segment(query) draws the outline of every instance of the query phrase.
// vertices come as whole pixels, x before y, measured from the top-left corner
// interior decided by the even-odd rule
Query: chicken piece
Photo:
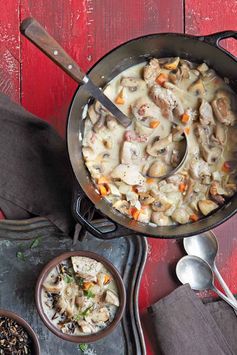
[[[141,174],[139,171],[137,166],[132,164],[128,165],[124,164],[119,164],[111,173],[111,177],[115,179],[120,179],[129,185],[142,185],[145,183],[145,179]]]
[[[189,222],[190,221],[189,217],[190,219],[190,213],[184,208],[177,208],[172,215],[172,219],[176,222],[180,224],[185,224]]]
[[[190,162],[189,171],[193,179],[198,179],[203,176],[205,175],[209,176],[211,175],[209,165],[203,159],[196,157],[194,157],[190,159]]]
[[[121,152],[121,163],[124,164],[140,164],[141,160],[141,151],[139,145],[135,142],[131,142],[125,141],[123,144]]]
[[[180,59],[179,57],[174,57],[176,58],[169,58],[169,61],[168,59],[167,63],[164,64],[164,68],[168,70],[173,70],[177,69],[178,65],[179,65]]]
[[[157,136],[150,141],[147,146],[146,150],[148,154],[154,157],[157,157],[158,155],[163,153],[163,150],[167,150],[166,149],[172,142],[172,134],[167,135],[169,136],[160,139],[160,138],[161,137]]]
[[[108,289],[105,294],[105,302],[116,306],[119,307],[120,303],[119,300],[118,295],[113,292],[113,291]]]
[[[145,66],[143,75],[144,77],[144,79],[148,86],[152,86],[154,84],[157,77],[160,73],[161,69],[160,67],[159,60],[155,58],[152,58],[149,63]]]
[[[164,212],[168,210],[171,207],[171,203],[168,202],[166,198],[161,198],[163,197],[159,196],[158,197],[157,196],[151,206],[153,211],[158,212]]]
[[[97,324],[97,325],[105,322],[109,320],[110,316],[108,309],[106,307],[102,307],[100,308],[95,310],[89,315],[85,317],[85,319],[88,323],[92,323]]]
[[[221,123],[226,125],[227,126],[231,126],[235,124],[236,118],[234,113],[232,110],[231,94],[230,94],[223,90],[217,91],[216,98],[212,101],[212,105],[213,111],[217,120]]]
[[[144,223],[149,223],[151,214],[151,212],[149,208],[144,208],[146,209],[142,209],[139,214],[137,220],[138,221]]]
[[[172,224],[171,219],[162,212],[152,212],[151,219],[152,222],[159,226],[166,226]]]
[[[206,216],[213,211],[219,207],[216,203],[210,200],[201,200],[198,202],[198,206],[203,215]]]
[[[199,108],[199,119],[201,124],[204,125],[214,125],[215,123],[213,115],[212,107],[211,106],[206,100],[202,99],[201,102],[201,104]]]
[[[175,96],[175,95],[171,90],[164,88],[163,88],[159,85],[153,85],[150,91],[150,95],[155,104],[159,107],[163,116],[168,119],[171,120],[173,119],[173,114],[179,118],[180,116],[184,114],[184,110],[181,102],[179,98]]]
[[[158,107],[152,102],[148,101],[146,97],[141,97],[134,102],[131,107],[133,115],[134,115],[137,120],[144,122],[149,118],[157,119],[158,116],[159,118],[160,112],[160,111]]]
[[[83,278],[87,281],[96,281],[96,276],[98,272],[100,272],[101,269],[103,265],[99,262],[93,259],[87,257],[77,256],[72,256],[71,259],[74,272],[78,275]]]

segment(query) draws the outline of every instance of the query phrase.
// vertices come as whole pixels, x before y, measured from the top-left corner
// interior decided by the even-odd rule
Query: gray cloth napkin
[[[0,208],[4,213],[8,219],[23,219],[32,216],[39,216],[46,217],[60,229],[67,234],[72,230],[74,223],[71,213],[72,185],[73,179],[65,142],[50,125],[31,114],[2,94],[0,94]]]
[[[169,295],[156,303],[148,309],[149,315],[149,319],[152,323],[152,328],[153,338],[157,339],[156,348],[157,354],[172,355],[237,355],[237,317],[232,308],[224,302],[220,301],[203,304],[189,285],[185,285],[178,288]]]

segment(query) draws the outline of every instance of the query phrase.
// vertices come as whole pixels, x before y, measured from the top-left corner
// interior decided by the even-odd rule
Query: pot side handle
[[[226,52],[227,52],[223,47],[219,45],[219,42],[222,40],[230,38],[233,38],[237,40],[237,31],[229,30],[225,31],[219,32],[204,36],[198,36],[198,39],[201,41],[208,43],[217,47]]]
[[[106,217],[106,219],[111,221],[114,228],[112,231],[110,230],[106,232],[103,232],[97,228],[87,219],[85,215],[82,211],[83,208],[82,203],[84,198],[83,194],[80,194],[75,200],[73,208],[74,213],[75,217],[82,226],[90,233],[94,236],[100,239],[113,239],[121,237],[124,237],[132,235],[137,234],[136,232],[132,230],[117,224],[113,221]],[[88,200],[86,202],[88,205]]]

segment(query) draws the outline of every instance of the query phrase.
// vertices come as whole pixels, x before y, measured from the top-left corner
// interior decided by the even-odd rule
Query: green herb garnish
[[[88,290],[84,290],[84,295],[88,298],[94,298],[95,296],[95,295],[92,291]]]
[[[86,343],[82,344],[79,344],[78,346],[79,350],[82,350],[80,351],[85,352],[88,348],[88,344],[84,344]]]
[[[73,277],[68,275],[69,274],[65,274],[64,277],[64,282],[68,284],[73,282],[74,281]]]
[[[26,257],[23,252],[19,251],[16,253],[16,256],[19,260],[24,261],[26,261]]]
[[[40,238],[38,237],[31,243],[30,248],[33,249],[38,247],[40,242]]]
[[[80,286],[82,288],[84,283],[84,279],[82,277],[78,277],[80,278],[77,278],[77,282],[78,286]]]
[[[80,320],[86,316],[90,313],[91,308],[93,308],[93,305],[88,307],[82,312],[80,312],[75,316],[75,320],[77,321]]]

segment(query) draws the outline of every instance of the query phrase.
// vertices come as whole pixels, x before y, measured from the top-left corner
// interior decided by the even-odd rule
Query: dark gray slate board
[[[87,234],[84,239],[72,247],[72,240],[66,237],[59,237],[53,233],[49,236],[41,236],[36,228],[35,234],[35,238],[39,237],[39,244],[36,248],[31,248],[32,241],[16,241],[0,240],[0,308],[11,310],[16,312],[28,321],[39,336],[42,355],[64,355],[68,354],[73,355],[82,353],[77,344],[63,341],[50,332],[44,325],[38,315],[34,302],[34,289],[38,275],[44,265],[54,257],[68,250],[89,250],[94,251],[104,256],[113,262],[123,276],[127,290],[128,300],[125,315],[122,322],[111,335],[100,341],[89,345],[87,351],[83,354],[110,355],[130,355],[134,354],[141,355],[146,354],[143,336],[139,318],[137,302],[139,285],[147,253],[147,246],[145,238],[133,236],[129,238],[123,238],[107,241],[102,241]],[[25,260],[22,260],[22,253],[24,254]]]

